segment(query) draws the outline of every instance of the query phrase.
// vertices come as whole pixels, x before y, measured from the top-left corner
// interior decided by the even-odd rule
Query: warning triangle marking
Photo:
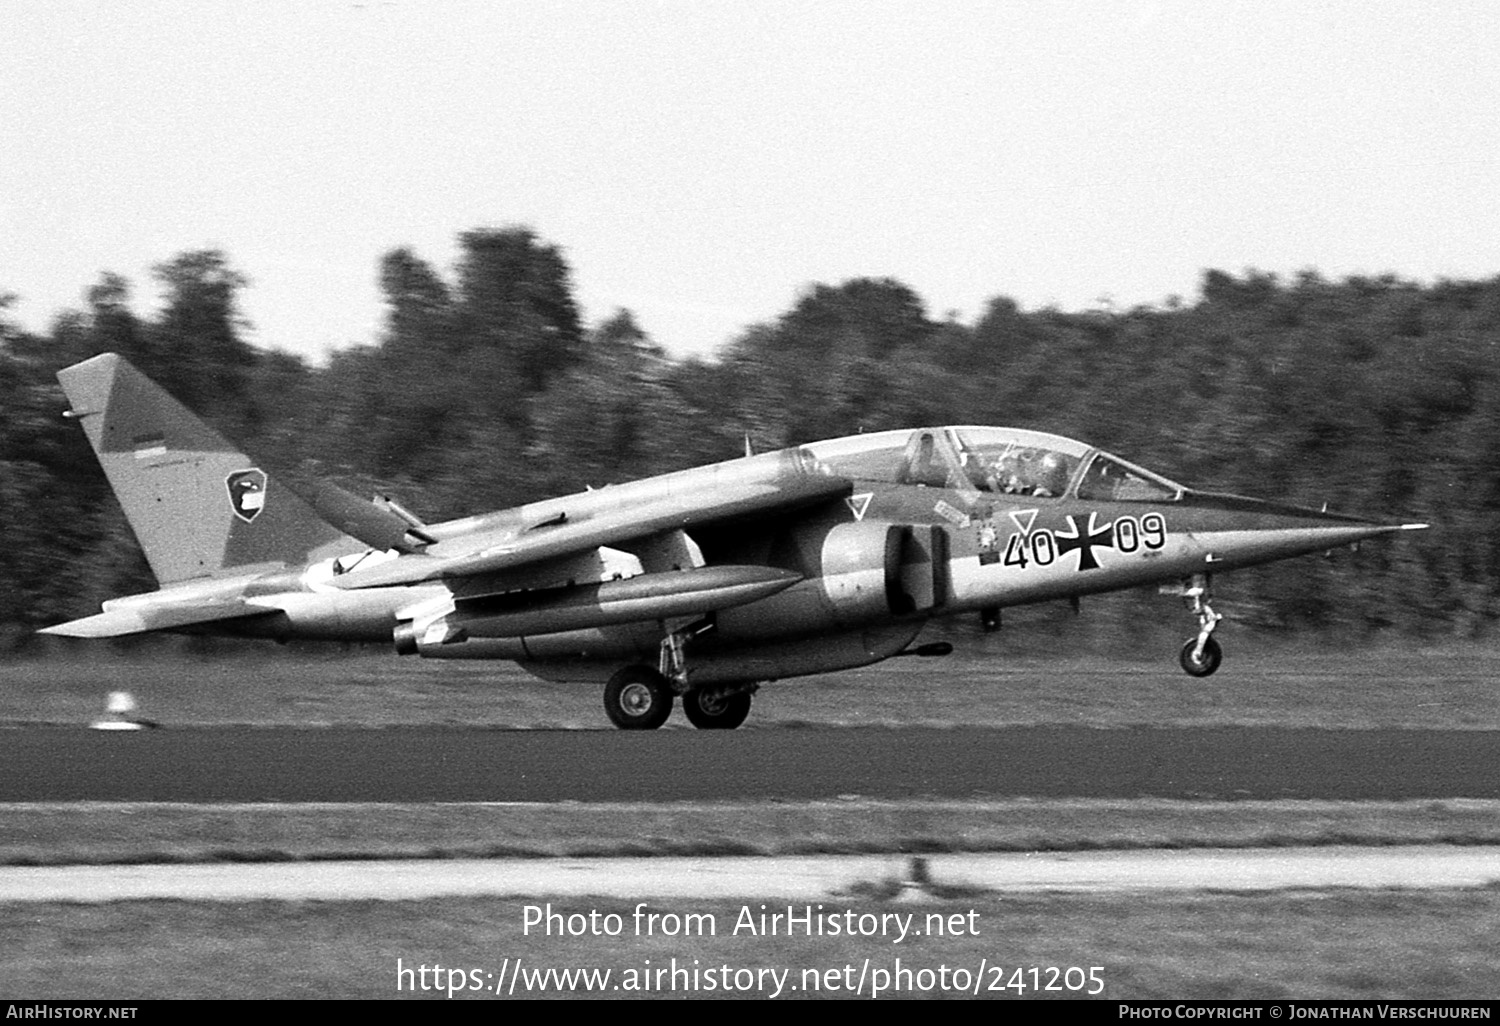
[[[1014,511],[1009,513],[1010,518],[1016,525],[1022,535],[1029,535],[1033,526],[1039,510],[1035,509]]]

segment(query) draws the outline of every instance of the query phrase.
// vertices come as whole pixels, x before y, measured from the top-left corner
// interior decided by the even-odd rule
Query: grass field
[[[192,904],[171,902],[0,907],[0,994],[27,997],[396,997],[396,961],[498,971],[501,959],[520,957],[536,967],[630,969],[675,958],[758,969],[827,969],[908,958],[907,967],[1100,965],[1109,998],[1397,997],[1500,997],[1500,895],[1487,891],[994,898],[931,906],[943,912],[977,909],[984,932],[902,951],[881,940],[813,938],[622,939],[521,937],[518,902]],[[490,855],[1025,850],[1107,847],[1500,842],[1500,807],[1491,802],[1016,802],[486,806],[205,806],[23,805],[0,807],[0,863],[31,863]],[[790,729],[810,725],[925,724],[1246,725],[1500,729],[1500,652],[1480,647],[1357,649],[1244,645],[1206,682],[1182,676],[1169,650],[1150,660],[1020,655],[993,638],[975,638],[978,652],[941,661],[896,660],[870,669],[772,685],[761,690],[748,729]],[[426,663],[358,652],[318,656],[248,648],[228,658],[188,659],[156,649],[102,658],[74,655],[0,664],[0,726],[86,723],[101,716],[108,691],[132,691],[144,716],[171,727],[196,724],[476,724],[520,728],[606,728],[596,688],[539,683],[507,664]],[[839,905],[878,913],[897,908],[871,891]],[[730,916],[737,907],[709,904],[679,910]],[[599,899],[596,907],[628,911],[620,899]],[[1069,996],[998,991],[988,996]]]
[[[731,935],[745,904],[720,902],[653,906],[662,911],[715,917],[716,936],[634,936],[631,901],[572,898],[556,911],[620,915],[622,937],[522,935],[524,902],[500,899],[403,902],[197,904],[172,902],[30,906],[0,909],[0,994],[15,998],[340,998],[447,997],[444,988],[397,991],[398,958],[405,967],[459,969],[467,986],[471,969],[498,977],[520,957],[526,970],[608,968],[614,985],[627,984],[627,971],[672,968],[791,971],[781,997],[844,996],[863,968],[931,970],[929,987],[914,996],[970,997],[938,986],[937,969],[964,969],[990,998],[1083,997],[1087,990],[1032,991],[1032,976],[1014,970],[1053,967],[1100,967],[1103,999],[1494,998],[1500,994],[1500,892],[1462,892],[1221,895],[980,897],[969,900],[894,906],[853,897],[829,899],[822,912],[961,916],[963,936],[910,938]],[[750,987],[731,996],[770,997],[772,977]],[[841,989],[810,992],[811,970],[826,988],[830,969]],[[637,997],[640,991],[607,989],[602,996]],[[725,996],[702,987],[686,996]],[[542,996],[522,986],[513,996]],[[568,995],[590,993],[575,982]]]
[[[1114,726],[1248,725],[1500,729],[1500,649],[1473,645],[1427,648],[1270,645],[1245,638],[1215,676],[1197,681],[1179,671],[1172,647],[1147,660],[1091,655],[1068,658],[1015,654],[994,637],[970,636],[964,652],[941,660],[896,659],[865,669],[778,682],[762,687],[745,730],[805,725],[1018,725],[1056,723]],[[70,648],[61,657],[0,663],[0,726],[39,723],[84,724],[102,716],[109,691],[129,690],[140,704],[140,715],[167,725],[360,725],[459,724],[519,728],[608,729],[597,686],[544,683],[506,662],[425,661],[359,650],[348,653],[330,649],[301,653],[258,645],[227,657],[191,659],[147,648],[124,656],[99,649]],[[664,729],[691,729],[678,713]]]

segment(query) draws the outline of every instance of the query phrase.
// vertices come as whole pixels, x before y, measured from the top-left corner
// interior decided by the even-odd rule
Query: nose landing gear
[[[1211,593],[1211,583],[1208,574],[1198,574],[1187,580],[1178,593],[1184,598],[1188,608],[1198,619],[1199,633],[1185,643],[1180,654],[1180,663],[1185,672],[1194,677],[1206,677],[1213,674],[1220,666],[1223,656],[1222,648],[1212,635],[1222,615],[1215,612],[1210,605]]]

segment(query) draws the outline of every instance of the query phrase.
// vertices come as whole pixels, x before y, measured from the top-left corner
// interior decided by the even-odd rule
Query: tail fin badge
[[[237,517],[247,523],[252,522],[260,513],[264,506],[267,477],[263,471],[257,468],[233,472],[226,479],[226,484],[232,509]]]

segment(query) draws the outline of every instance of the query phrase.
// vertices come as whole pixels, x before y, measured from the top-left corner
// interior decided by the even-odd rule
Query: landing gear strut
[[[658,661],[660,674],[671,686],[674,692],[681,694],[689,691],[688,672],[685,650],[687,642],[714,629],[715,621],[711,615],[678,630],[669,631],[661,642]]]
[[[1220,666],[1223,656],[1221,645],[1211,636],[1222,616],[1214,611],[1210,605],[1211,593],[1211,583],[1208,574],[1198,574],[1189,579],[1181,592],[1189,609],[1198,619],[1199,633],[1185,643],[1180,654],[1180,662],[1185,672],[1194,677],[1206,677],[1214,673]]]

